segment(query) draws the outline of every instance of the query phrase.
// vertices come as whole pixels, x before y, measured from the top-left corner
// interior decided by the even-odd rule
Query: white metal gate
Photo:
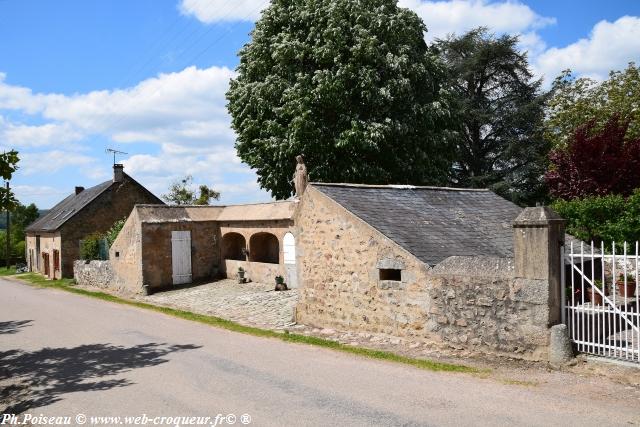
[[[190,231],[172,231],[172,236],[171,240],[172,244],[172,268],[173,284],[176,285],[188,283],[192,282],[191,257],[191,240]]]
[[[562,279],[563,323],[567,324],[572,340],[576,344],[578,351],[609,358],[619,359],[640,363],[640,290],[638,285],[639,249],[638,241],[630,252],[627,243],[616,245],[614,241],[611,246],[602,244],[597,248],[593,245],[577,244],[562,248]]]

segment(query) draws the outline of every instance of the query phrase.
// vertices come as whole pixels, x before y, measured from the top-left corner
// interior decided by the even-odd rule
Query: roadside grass
[[[10,266],[9,268],[5,267],[0,267],[0,276],[4,276],[15,275],[16,273],[16,267],[14,266]]]
[[[346,345],[338,342],[318,337],[289,333],[289,331],[280,332],[247,326],[222,318],[194,313],[187,311],[130,300],[102,292],[75,288],[73,279],[49,280],[39,274],[31,273],[26,273],[13,276],[30,284],[42,287],[53,288],[110,302],[126,305],[157,312],[183,319],[197,322],[235,332],[261,337],[273,338],[288,342],[304,344],[328,348],[333,350],[373,359],[383,360],[413,366],[417,368],[432,371],[440,371],[479,374],[486,373],[486,370],[460,365],[413,358],[400,355],[386,351]]]

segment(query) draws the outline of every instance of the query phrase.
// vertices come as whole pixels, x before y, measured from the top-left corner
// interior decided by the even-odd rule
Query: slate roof
[[[513,238],[512,223],[522,211],[520,207],[500,197],[489,190],[479,189],[460,189],[433,187],[393,186],[377,186],[313,183],[312,186],[370,225],[427,264],[432,266],[451,256],[477,256],[513,257]]]
[[[97,197],[109,188],[113,184],[113,180],[109,180],[90,188],[84,190],[78,194],[73,193],[54,206],[48,213],[38,219],[26,228],[26,231],[40,231],[47,232],[56,230]]]

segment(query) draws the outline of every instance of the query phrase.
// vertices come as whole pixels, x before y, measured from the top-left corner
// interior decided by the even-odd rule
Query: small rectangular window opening
[[[401,281],[401,270],[399,269],[379,269],[379,279],[382,280]]]
[[[119,255],[119,251],[116,251],[115,254],[116,259],[118,256],[119,258],[120,253]]]

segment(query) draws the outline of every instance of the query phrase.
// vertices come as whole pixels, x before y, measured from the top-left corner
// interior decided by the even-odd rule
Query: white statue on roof
[[[299,154],[296,158],[297,163],[295,172],[293,178],[294,185],[295,189],[295,194],[297,198],[300,198],[304,192],[308,183],[308,175],[306,166],[304,163],[303,156]]]

